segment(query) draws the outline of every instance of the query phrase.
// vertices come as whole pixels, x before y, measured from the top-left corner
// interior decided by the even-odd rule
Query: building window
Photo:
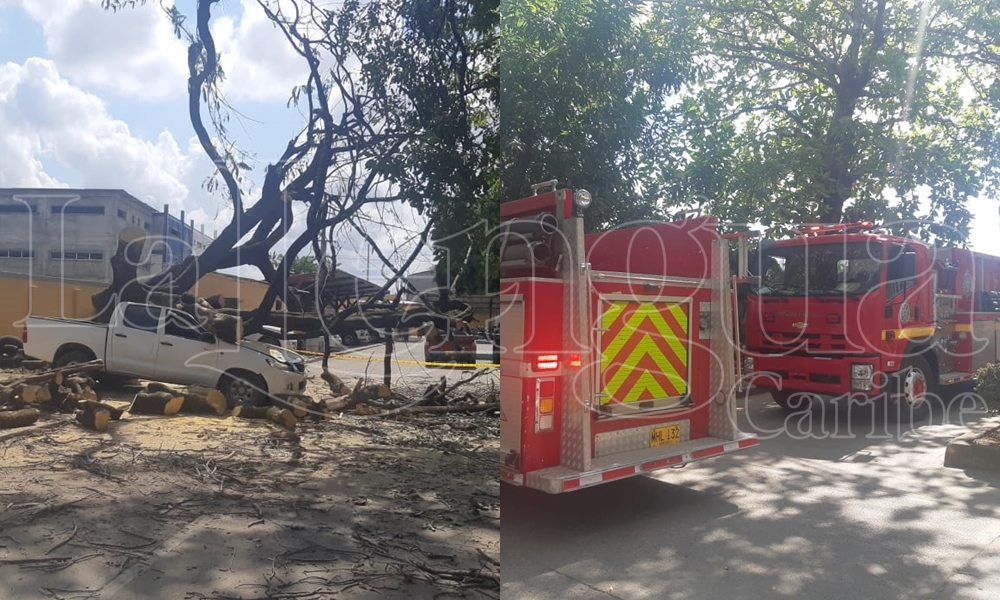
[[[52,206],[52,212],[55,214],[59,213],[66,214],[78,214],[101,215],[105,214],[105,207],[101,206],[86,206],[71,204],[67,205],[56,205]]]
[[[16,203],[12,204],[0,204],[0,213],[33,213],[38,211],[35,205],[28,205],[21,203]]]
[[[58,260],[103,260],[103,252],[58,252],[54,251],[50,253],[50,258]]]
[[[34,252],[26,250],[0,250],[0,258],[34,258]]]
[[[151,229],[150,224],[147,222],[143,222],[143,228],[148,231]]]
[[[117,214],[118,218],[122,219],[127,221],[127,215],[125,210],[117,209]]]
[[[180,235],[180,231],[178,229],[174,228],[170,228],[169,231],[170,234],[174,236],[178,236]]]

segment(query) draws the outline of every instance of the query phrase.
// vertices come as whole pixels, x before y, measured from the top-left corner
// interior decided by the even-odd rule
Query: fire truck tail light
[[[545,379],[540,379],[536,381],[535,397],[535,428],[536,432],[541,432],[552,431],[554,427],[554,413],[555,403],[556,381],[553,377]]]
[[[582,365],[581,355],[577,354],[571,354],[568,358],[568,363],[570,367],[575,368],[580,368]]]
[[[559,366],[558,355],[540,355],[536,358],[535,367],[535,371],[551,371],[558,370]]]

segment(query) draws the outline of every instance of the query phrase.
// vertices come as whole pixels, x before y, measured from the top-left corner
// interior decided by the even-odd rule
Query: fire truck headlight
[[[591,204],[592,200],[592,196],[590,192],[584,189],[580,189],[582,190],[577,190],[574,194],[574,201],[577,207],[581,209],[585,209]]]
[[[754,370],[754,358],[751,356],[744,356],[743,361],[743,371],[746,373],[752,373]]]
[[[871,391],[874,387],[874,369],[872,365],[868,364],[851,364],[851,377],[852,381],[851,386],[852,391]]]

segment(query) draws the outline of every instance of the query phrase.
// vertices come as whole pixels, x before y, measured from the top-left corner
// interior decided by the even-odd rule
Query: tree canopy
[[[500,102],[503,200],[510,200],[531,194],[530,185],[553,179],[575,188],[586,188],[595,195],[595,205],[589,216],[600,224],[648,216],[654,213],[650,186],[657,174],[653,167],[660,161],[654,136],[662,127],[655,121],[664,114],[666,94],[676,90],[689,73],[693,39],[686,31],[686,18],[666,4],[642,4],[626,0],[504,0],[500,60]]]
[[[672,181],[674,200],[696,196],[710,199],[713,212],[733,219],[802,222],[870,218],[891,220],[923,216],[948,226],[927,231],[952,242],[964,238],[970,216],[964,204],[968,198],[997,192],[996,142],[998,95],[996,40],[1000,38],[1000,24],[993,7],[965,1],[939,3],[826,0],[795,2],[783,0],[725,0],[709,3],[681,0],[681,5],[698,19],[697,28],[706,50],[698,57],[700,78],[683,94],[672,116],[682,124],[685,159],[664,167],[663,181]]]
[[[699,206],[727,221],[771,224],[868,219],[892,221],[922,217],[935,223],[919,232],[946,242],[962,242],[970,221],[966,200],[997,193],[1000,11],[997,1],[950,0],[936,3],[845,0],[679,0],[665,4],[605,0],[526,0],[506,3],[500,64],[505,200],[523,195],[530,183],[554,177],[573,187],[587,187],[607,203],[596,221],[608,224],[654,213],[656,201],[669,206]]]

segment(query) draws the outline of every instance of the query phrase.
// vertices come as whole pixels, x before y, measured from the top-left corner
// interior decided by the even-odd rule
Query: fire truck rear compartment
[[[714,220],[709,218],[583,235],[582,220],[569,209],[571,198],[565,189],[502,205],[501,219],[516,218],[518,240],[504,241],[501,251],[501,320],[506,332],[501,358],[501,480],[551,493],[560,493],[748,448],[759,443],[755,435],[741,433],[736,426],[733,308],[736,300],[728,269],[728,243],[716,233]],[[542,257],[534,252],[533,265],[526,264],[518,246],[544,240],[550,252]],[[550,238],[552,214],[561,235]],[[530,212],[545,214],[533,226]]]

